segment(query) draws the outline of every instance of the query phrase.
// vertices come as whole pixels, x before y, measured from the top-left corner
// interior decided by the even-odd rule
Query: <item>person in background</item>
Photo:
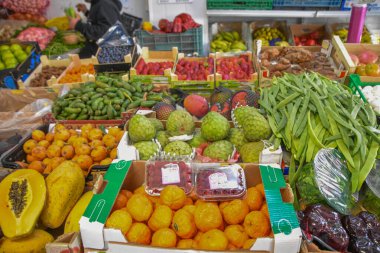
[[[70,18],[70,29],[74,29],[79,32],[83,34],[86,39],[85,47],[81,50],[80,54],[80,58],[88,58],[96,54],[98,47],[96,41],[104,35],[111,26],[112,26],[119,20],[122,7],[122,3],[118,0],[86,0],[84,1],[91,4],[90,10],[88,10],[85,4],[79,4],[76,6],[78,11],[83,13],[87,18],[87,22],[82,21],[78,14],[75,18]]]

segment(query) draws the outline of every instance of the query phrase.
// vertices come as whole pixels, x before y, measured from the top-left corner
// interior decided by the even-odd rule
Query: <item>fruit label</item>
[[[210,188],[211,190],[218,189],[229,189],[238,188],[238,184],[236,180],[232,181],[228,181],[227,175],[224,173],[214,173],[209,176],[209,182]]]
[[[162,184],[166,185],[180,183],[180,177],[179,168],[178,164],[168,164],[161,168],[162,176]]]

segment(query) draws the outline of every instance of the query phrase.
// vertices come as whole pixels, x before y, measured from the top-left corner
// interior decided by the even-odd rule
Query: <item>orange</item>
[[[98,146],[94,148],[91,152],[91,156],[95,162],[99,162],[106,158],[107,156],[107,149],[103,146]]]
[[[97,140],[95,139],[101,140],[103,136],[103,132],[99,129],[95,128],[96,129],[91,129],[88,134],[88,139],[91,140]]]
[[[184,206],[189,205],[193,205],[193,200],[189,197],[187,197],[184,203]]]
[[[61,154],[65,159],[69,159],[68,160],[73,158],[75,154],[75,152],[73,146],[69,145],[65,145],[61,150]]]
[[[88,140],[86,138],[82,137],[76,137],[72,144],[75,149],[78,146],[85,145],[83,144],[88,144]]]
[[[63,130],[56,131],[54,136],[54,140],[58,140],[67,141],[70,137],[71,136],[69,130],[65,129],[61,129]]]
[[[191,205],[187,205],[183,207],[182,210],[186,210],[187,211],[194,216],[195,211],[196,207],[197,206]]]
[[[256,239],[249,239],[244,243],[243,248],[244,249],[248,250],[252,248],[252,247],[256,241]]]
[[[224,202],[220,202],[219,207],[219,208],[222,213],[222,210],[231,202],[226,201]]]
[[[54,139],[54,134],[52,133],[47,133],[45,136],[45,140],[50,141],[48,142],[52,142]]]
[[[259,191],[254,187],[252,187],[247,190],[247,195],[246,200],[249,207],[251,211],[255,211],[260,210],[261,207],[263,202],[263,197]]]
[[[60,157],[55,157],[51,159],[50,163],[49,167],[50,165],[51,170],[53,170],[61,164],[64,160],[64,158]]]
[[[142,194],[135,194],[129,199],[127,204],[127,208],[129,212],[135,220],[140,222],[149,220],[150,217],[153,211],[153,206],[149,199],[144,195]]]
[[[128,199],[132,197],[133,193],[127,190],[122,190],[121,189],[120,194],[124,195]]]
[[[29,164],[28,169],[32,169],[37,171],[41,173],[43,173],[45,166],[41,161],[33,161],[33,162]]]
[[[103,160],[100,162],[100,165],[107,165],[111,164],[113,160],[111,158],[107,158]]]
[[[108,128],[108,134],[113,136],[116,137],[117,137],[118,133],[123,131],[119,128],[117,127],[110,127],[112,128]]]
[[[184,190],[177,186],[173,185],[168,185],[170,186],[167,186],[161,191],[160,196],[162,203],[168,206],[173,210],[177,210],[183,207],[185,203],[186,197]]]
[[[133,223],[127,234],[127,238],[128,242],[134,243],[141,244],[149,245],[151,241],[151,232],[147,225],[146,225],[143,223]]]
[[[117,210],[113,212],[112,213],[106,222],[105,227],[109,228],[120,229],[124,235],[128,232],[132,225],[132,218],[130,214],[127,211],[123,210]]]
[[[116,137],[115,135],[116,141],[118,143],[119,143],[123,136],[125,132],[123,131],[119,131],[121,132],[117,133]]]
[[[109,155],[111,159],[116,159],[117,157],[117,149],[115,148],[113,149],[112,149]]]
[[[47,149],[48,148],[50,144],[49,141],[45,140],[43,140],[37,143],[39,144],[37,145],[45,147]]]
[[[264,202],[260,210],[269,220],[270,218],[268,208],[267,204],[268,203]]]
[[[260,192],[264,199],[265,199],[265,194],[264,187],[262,183],[259,184],[255,186],[258,191]]]
[[[118,210],[122,208],[126,207],[128,199],[124,194],[119,193],[115,201],[113,208],[113,210]]]
[[[86,144],[81,144],[83,145],[77,145],[75,148],[75,154],[78,155],[90,155],[91,151],[91,150],[90,146]]]
[[[93,165],[93,161],[91,157],[88,155],[79,155],[77,159],[76,160],[76,161],[81,168],[81,169],[86,171]]]
[[[98,146],[104,146],[104,143],[100,140],[93,140],[95,141],[91,141],[89,144],[91,148],[92,149],[93,149]]]
[[[182,249],[192,249],[196,247],[194,247],[196,242],[194,240],[190,239],[184,239],[180,240],[177,244],[177,248]]]
[[[179,237],[183,239],[189,239],[195,236],[195,235],[197,231],[196,226],[194,222],[194,218],[192,214],[185,210],[181,209],[177,211],[176,211],[174,215],[172,224],[172,228]]]
[[[52,145],[55,145],[60,147],[61,149],[65,144],[65,142],[61,140],[56,140],[54,141],[53,141]]]
[[[44,140],[45,138],[45,133],[43,131],[39,130],[33,130],[32,133],[32,139],[33,139],[38,142]]]
[[[230,244],[231,244],[238,248],[242,248],[246,240],[250,239],[245,231],[243,226],[239,225],[230,225],[228,226],[227,226],[224,232]]]
[[[92,124],[86,124],[82,126],[81,129],[81,135],[86,138],[87,138],[89,133],[94,127]]]
[[[80,137],[77,136],[70,136],[70,137],[67,142],[69,145],[73,145],[77,139],[78,138]]]
[[[33,156],[28,154],[26,157],[27,164],[28,163],[32,163],[34,161],[38,161],[36,160],[38,159]]]
[[[74,137],[73,136],[75,137],[78,136],[78,132],[76,130],[72,129],[69,130],[70,136],[70,137]]]
[[[198,245],[199,249],[204,250],[215,250],[213,251],[220,250],[226,250],[228,245],[228,240],[224,233],[221,231],[217,229],[213,229],[203,234],[200,239]]]
[[[246,202],[239,199],[237,199],[230,202],[226,205],[224,207],[221,211],[224,219],[226,223],[232,225],[239,224],[244,221],[245,216],[249,213],[249,208],[247,203]]]
[[[61,155],[61,148],[59,146],[55,145],[50,145],[47,149],[46,153],[49,158],[60,157]]]
[[[33,157],[34,157],[38,160],[41,161],[46,158],[46,154],[47,152],[45,147],[41,146],[36,146],[36,147],[32,149],[32,153],[31,153]]]
[[[49,165],[51,162],[51,158],[46,158],[41,162],[43,163],[45,167]]]
[[[158,205],[160,206],[157,206],[149,220],[148,223],[149,228],[153,231],[156,231],[162,228],[167,228],[171,225],[173,216],[172,210],[167,206],[163,205]]]
[[[56,124],[55,127],[55,131],[65,130],[66,128],[64,125],[60,124]]]
[[[174,231],[168,228],[162,228],[155,232],[152,237],[152,244],[150,245],[157,247],[169,248],[173,248],[176,247],[177,241],[177,237]]]
[[[115,147],[117,143],[116,144],[116,139],[113,135],[107,134],[103,136],[102,140],[106,147],[110,149],[114,148]]]
[[[194,238],[193,237],[194,241],[199,242],[199,241],[201,237],[204,233],[200,231],[198,231],[198,232]]]
[[[23,144],[23,149],[26,154],[30,154],[31,153],[33,148],[34,148],[38,145],[37,141],[36,141],[32,139],[31,139],[27,141]]]
[[[207,203],[202,203],[197,206],[195,210],[194,217],[195,223],[197,227],[200,231],[205,232],[209,231],[209,230],[218,228],[223,225],[223,219],[219,209],[217,205],[211,203],[205,202]]]
[[[250,237],[255,239],[256,238],[264,237],[268,236],[271,230],[270,224],[268,219],[262,212],[258,211],[251,211],[246,217],[244,221],[244,228],[246,232]]]

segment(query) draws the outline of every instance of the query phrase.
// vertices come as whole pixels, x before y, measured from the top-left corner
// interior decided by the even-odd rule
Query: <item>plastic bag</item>
[[[296,187],[300,197],[300,204],[303,206],[308,206],[314,204],[320,203],[322,204],[326,204],[326,202],[319,190],[317,184],[315,180],[314,168],[313,168],[312,164],[308,164],[302,168],[299,178],[296,184]]]
[[[3,0],[2,3],[3,6],[15,12],[33,14],[44,14],[46,10],[50,3],[50,0]]]
[[[103,36],[103,37],[98,40],[97,42],[98,46],[102,48],[106,47],[119,46],[133,46],[134,44],[133,38],[128,35],[123,26],[118,20]]]
[[[17,38],[21,41],[33,41],[31,42],[37,41],[41,50],[44,50],[53,38],[54,38],[55,34],[53,31],[48,29],[36,27],[29,27],[20,33]]]
[[[377,160],[375,169],[372,169],[366,180],[366,185],[365,189],[361,192],[362,194],[361,199],[362,197],[362,203],[365,208],[369,211],[380,217],[380,160]]]

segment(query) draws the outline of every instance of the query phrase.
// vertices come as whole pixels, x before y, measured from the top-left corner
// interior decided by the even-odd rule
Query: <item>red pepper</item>
[[[173,26],[173,32],[176,33],[181,33],[182,31],[182,22],[181,18],[177,17],[174,19]]]
[[[173,22],[168,22],[168,23],[165,30],[166,33],[170,33],[173,32]]]

